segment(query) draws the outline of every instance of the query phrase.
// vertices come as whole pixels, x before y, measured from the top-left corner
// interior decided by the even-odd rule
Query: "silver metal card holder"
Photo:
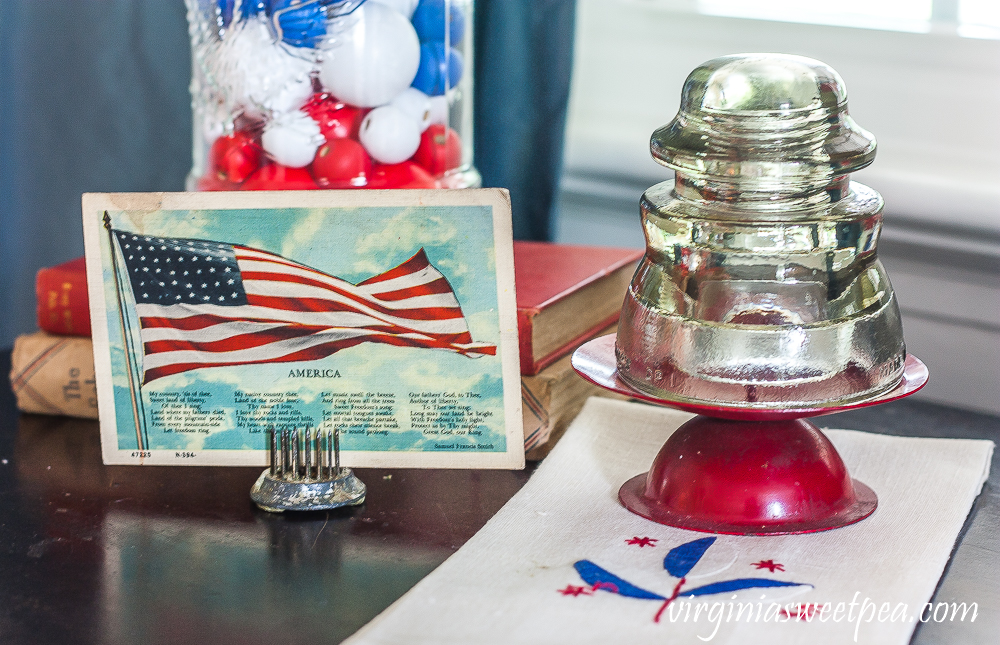
[[[251,498],[259,508],[269,512],[326,510],[346,506],[360,505],[365,501],[366,487],[349,468],[340,467],[339,444],[339,433],[336,429],[320,431],[307,426],[303,428],[268,429],[270,460],[270,467],[263,471],[251,490]]]

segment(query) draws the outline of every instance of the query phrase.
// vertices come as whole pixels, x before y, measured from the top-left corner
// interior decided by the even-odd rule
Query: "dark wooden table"
[[[532,471],[358,470],[370,490],[362,508],[302,515],[273,515],[256,510],[247,494],[260,468],[103,466],[97,422],[16,413],[9,387],[0,387],[0,643],[105,644],[117,643],[308,644],[339,642],[375,616],[468,540],[526,482]],[[979,602],[979,615],[975,623],[923,624],[913,643],[994,643],[1000,624],[1000,470],[995,461],[988,484],[971,514],[935,599]],[[922,403],[904,401],[824,418],[820,424],[918,436],[956,436],[1000,440],[1000,419]],[[9,372],[9,352],[0,353],[0,374]]]

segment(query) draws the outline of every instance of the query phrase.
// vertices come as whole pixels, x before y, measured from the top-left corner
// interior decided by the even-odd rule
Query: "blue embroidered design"
[[[684,578],[700,560],[711,545],[716,541],[717,537],[707,537],[683,544],[670,550],[664,560],[664,567],[670,575],[679,578]]]
[[[559,593],[572,596],[591,595],[600,589],[630,598],[664,601],[654,617],[654,622],[659,622],[664,611],[677,597],[695,597],[734,592],[742,589],[801,586],[813,586],[808,584],[767,578],[742,578],[720,581],[682,591],[687,575],[716,541],[717,537],[707,537],[682,544],[670,550],[662,563],[668,574],[679,579],[670,595],[666,596],[639,587],[610,572],[589,560],[581,560],[574,563],[574,567],[583,581],[590,585],[590,589],[569,585]]]
[[[743,578],[723,581],[684,591],[679,595],[685,597],[691,597],[717,594],[753,588],[796,586],[802,585],[804,583],[789,582],[770,579],[756,578]]]
[[[575,563],[574,566],[582,579],[591,586],[593,590],[602,589],[628,597],[643,599],[652,599],[665,600],[664,596],[642,589],[618,577],[588,560],[582,560]]]

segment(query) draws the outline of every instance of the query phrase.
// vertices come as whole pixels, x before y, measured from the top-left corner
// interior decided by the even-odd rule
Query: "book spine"
[[[48,267],[38,271],[36,278],[37,320],[39,328],[50,333],[60,335],[90,336],[91,332],[86,277],[85,271],[70,270],[59,267]]]
[[[521,377],[522,416],[524,432],[524,447],[526,453],[546,443],[551,433],[552,423],[549,412],[551,404],[551,381],[534,377]]]
[[[539,309],[518,309],[517,314],[519,342],[520,362],[521,375],[530,376],[537,374],[542,368],[535,363],[533,347],[533,319],[539,313]]]
[[[32,334],[19,336],[15,341],[11,359],[12,368],[10,378],[18,409],[27,412],[98,419],[97,396],[92,342],[90,338],[48,335],[42,331]]]

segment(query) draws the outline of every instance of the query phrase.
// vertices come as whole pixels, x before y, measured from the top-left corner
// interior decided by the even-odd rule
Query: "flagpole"
[[[104,226],[108,232],[112,266],[115,280],[115,288],[118,307],[119,319],[124,345],[133,415],[135,423],[138,448],[141,452],[148,448],[148,441],[144,441],[144,430],[145,422],[144,415],[140,415],[132,360],[133,352],[131,335],[125,319],[124,306],[122,295],[122,287],[119,272],[119,267],[115,247],[116,243],[111,226],[111,221],[108,211],[105,211],[103,220]]]

